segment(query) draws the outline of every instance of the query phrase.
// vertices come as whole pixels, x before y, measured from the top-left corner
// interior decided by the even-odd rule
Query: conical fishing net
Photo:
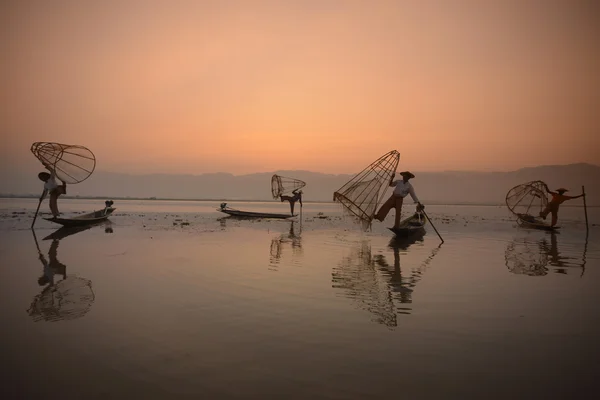
[[[522,220],[529,222],[534,222],[535,218],[538,217],[540,212],[545,208],[548,203],[544,182],[540,181],[532,181],[527,183],[516,186],[509,191],[506,196],[506,204],[510,211],[516,216]]]
[[[348,213],[357,217],[362,221],[366,223],[370,223],[375,215],[377,208],[389,186],[390,179],[395,172],[399,161],[400,155],[397,151],[393,150],[381,157],[355,176],[337,191],[334,193],[333,200],[340,203]]]
[[[298,179],[280,176],[280,175],[272,175],[271,186],[272,195],[274,199],[278,198],[281,195],[291,194],[294,190],[303,188],[307,184],[303,181]]]
[[[29,315],[36,321],[49,321],[70,320],[80,318],[86,314],[90,309],[95,297],[90,280],[74,276],[70,276],[55,284],[47,287],[38,295],[34,299],[28,311]]]
[[[89,177],[95,169],[96,161],[94,154],[88,149],[82,146],[64,144],[48,142],[35,142],[31,147],[31,152],[40,160],[43,165],[54,169],[58,178],[63,181],[69,184],[80,183]]]

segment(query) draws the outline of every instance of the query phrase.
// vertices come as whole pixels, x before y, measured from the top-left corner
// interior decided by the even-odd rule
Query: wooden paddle
[[[422,211],[425,215],[429,221],[431,225],[432,226],[439,237],[443,245],[444,241],[443,238],[441,236],[438,231],[435,227],[431,220],[427,214],[424,209]]]

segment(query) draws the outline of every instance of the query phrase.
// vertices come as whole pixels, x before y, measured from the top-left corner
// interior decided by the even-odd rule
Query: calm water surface
[[[293,399],[470,398],[577,398],[594,389],[599,374],[597,342],[600,331],[600,234],[598,209],[588,209],[591,227],[587,241],[582,208],[565,208],[560,216],[561,233],[553,234],[517,228],[504,207],[432,206],[426,209],[445,241],[443,245],[429,224],[426,236],[414,241],[395,241],[387,228],[394,220],[374,224],[367,233],[343,217],[337,204],[305,204],[301,221],[231,219],[216,211],[217,202],[118,201],[111,222],[75,232],[57,231],[52,223],[38,218],[34,234],[29,228],[38,200],[0,200],[1,309],[4,329],[0,332],[5,380],[2,391],[14,398],[201,398],[214,399],[279,398]],[[102,202],[64,199],[60,209],[68,214],[102,208]],[[277,202],[252,203],[229,203],[244,210],[284,212],[288,206]]]

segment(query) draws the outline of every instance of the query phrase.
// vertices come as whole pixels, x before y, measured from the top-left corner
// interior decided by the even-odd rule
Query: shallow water
[[[1,309],[5,328],[0,335],[6,369],[3,390],[12,397],[77,398],[222,398],[359,399],[401,396],[408,398],[515,398],[576,396],[592,389],[597,377],[600,285],[600,214],[597,208],[588,209],[590,228],[587,242],[582,208],[563,208],[560,217],[561,231],[556,234],[517,228],[504,207],[432,206],[426,210],[445,241],[443,246],[430,224],[424,237],[410,242],[394,240],[387,228],[393,221],[391,215],[366,233],[342,215],[337,204],[303,204],[302,220],[236,220],[216,211],[219,202],[118,201],[111,222],[45,241],[57,228],[39,217],[34,235],[29,228],[38,200],[0,200]],[[82,212],[102,208],[102,201],[64,199],[60,205],[63,213]],[[251,211],[285,212],[287,204],[237,202],[229,206]]]

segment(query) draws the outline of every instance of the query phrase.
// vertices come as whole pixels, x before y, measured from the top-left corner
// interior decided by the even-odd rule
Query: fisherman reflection
[[[348,256],[344,257],[332,271],[332,288],[336,289],[336,295],[351,299],[356,306],[372,314],[372,321],[392,328],[397,327],[397,318],[396,309],[388,286],[381,278],[376,267],[370,244],[366,241],[362,241],[351,248]]]
[[[582,275],[585,268],[585,254],[587,247],[587,237],[584,247],[584,253],[583,258],[566,256],[561,252],[559,251],[558,244],[558,235],[553,231],[550,236],[550,243],[549,245],[546,236],[540,243],[540,249],[547,255],[548,265],[555,267],[553,271],[559,274],[567,274],[568,270],[574,267],[582,269]]]
[[[57,258],[57,252],[59,244],[59,240],[53,240],[48,253],[49,259],[49,263],[45,258],[41,252],[40,252],[38,257],[44,266],[43,270],[43,274],[38,280],[38,285],[43,286],[49,284],[49,287],[54,285],[54,275],[61,275],[64,280],[66,277],[66,265],[60,262]]]
[[[550,236],[550,246],[545,236],[540,242],[540,248],[543,252],[547,254],[548,263],[553,266],[564,267],[566,258],[561,256],[558,249],[557,242],[557,237],[556,233],[552,232]]]
[[[58,251],[60,239],[69,236],[63,231],[58,230],[45,239],[52,239],[48,254],[48,260],[42,253],[33,230],[33,234],[38,253],[38,258],[43,266],[43,274],[37,280],[38,284],[44,287],[41,292],[35,296],[27,312],[36,321],[54,321],[74,319],[84,316],[90,309],[95,297],[90,280],[72,275],[67,276],[67,266],[58,260]]]
[[[406,250],[406,244],[393,238],[387,246],[393,250],[394,261],[393,266],[389,265],[384,255],[378,255],[375,257],[375,261],[382,273],[388,278],[388,282],[391,292],[393,292],[395,298],[402,304],[412,303],[412,294],[415,283],[411,280],[412,276],[402,276],[402,273],[400,263],[400,250]],[[409,313],[410,309],[406,309],[402,313]]]
[[[424,242],[422,238],[416,238],[409,241],[392,239],[387,246],[392,249],[394,258],[393,265],[389,264],[385,255],[381,254],[372,255],[371,247],[366,241],[351,249],[350,255],[344,258],[332,272],[332,288],[341,290],[339,295],[352,299],[358,307],[367,311],[374,315],[373,321],[392,328],[398,326],[397,314],[410,314],[412,309],[404,305],[412,303],[412,296],[415,286],[421,279],[427,267],[441,247],[435,248],[428,257],[417,266],[410,269],[408,273],[402,271],[400,259],[402,252],[408,249],[411,245]]]
[[[388,247],[392,249],[394,258],[393,270],[389,264],[388,264],[384,255],[380,255],[376,257],[376,262],[382,272],[388,279],[388,284],[391,290],[394,294],[394,299],[398,301],[402,304],[407,304],[412,303],[412,294],[416,285],[422,278],[427,267],[440,248],[440,247],[435,248],[428,257],[416,267],[411,268],[409,272],[402,272],[400,259],[401,252],[407,250],[411,245],[423,243],[423,237],[418,237],[410,240],[394,238],[389,242]],[[400,313],[410,314],[410,308],[398,307]]]
[[[302,225],[291,221],[289,232],[282,234],[278,237],[272,239],[270,253],[270,267],[276,267],[280,263],[283,251],[283,244],[289,243],[292,248],[292,252],[293,256],[302,256],[302,244],[301,239]]]

